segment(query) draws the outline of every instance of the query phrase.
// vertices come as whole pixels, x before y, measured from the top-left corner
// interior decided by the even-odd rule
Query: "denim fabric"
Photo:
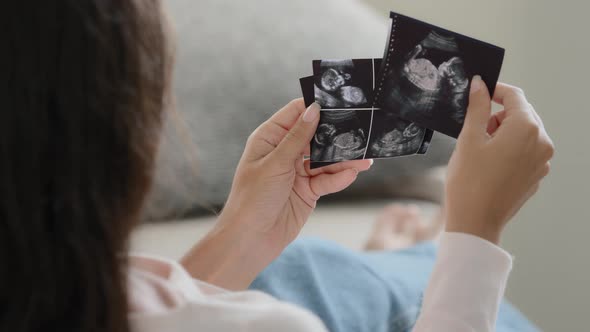
[[[270,265],[255,279],[250,288],[266,292],[280,299],[309,309],[321,318],[329,330],[334,332],[355,331],[380,332],[391,331],[411,331],[419,314],[423,292],[426,286],[436,258],[436,247],[431,243],[424,243],[404,250],[375,252],[361,252],[350,250],[332,242],[314,238],[303,238],[294,242]],[[521,331],[528,332],[539,331],[518,310],[505,301],[501,305],[497,325],[497,331]]]

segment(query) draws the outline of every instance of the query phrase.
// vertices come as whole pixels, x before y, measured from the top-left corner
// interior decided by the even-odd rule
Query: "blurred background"
[[[587,246],[590,229],[590,155],[586,146],[590,113],[587,106],[590,50],[586,24],[590,6],[586,1],[498,0],[494,1],[440,0],[297,0],[290,1],[254,0],[245,2],[224,0],[168,0],[167,5],[175,26],[178,52],[176,79],[178,114],[170,119],[159,162],[157,183],[145,216],[152,222],[142,226],[134,236],[133,248],[177,258],[210,228],[215,218],[208,211],[218,209],[227,196],[233,172],[248,134],[278,108],[301,95],[297,79],[311,74],[311,59],[331,58],[381,57],[387,36],[388,12],[393,10],[503,47],[507,50],[500,80],[522,87],[540,115],[557,148],[550,174],[535,197],[523,208],[505,234],[502,245],[516,257],[506,296],[541,328],[548,331],[587,331],[590,311],[590,250]],[[370,173],[361,177],[355,187],[322,203],[302,233],[326,237],[353,247],[361,247],[378,210],[394,199],[411,199],[421,205],[427,213],[433,213],[441,198],[444,167],[455,141],[437,134],[427,156],[378,161]]]

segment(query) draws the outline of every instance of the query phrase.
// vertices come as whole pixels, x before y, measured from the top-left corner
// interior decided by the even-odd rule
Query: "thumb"
[[[338,192],[344,190],[354,182],[358,176],[359,170],[355,168],[350,169],[346,169],[342,171],[337,173],[331,174],[324,173],[310,178],[310,187],[313,193],[320,197],[326,195]]]
[[[463,130],[464,131],[477,135],[483,135],[487,133],[487,129],[491,113],[491,99],[487,87],[479,75],[477,75],[472,78],[469,99],[469,104],[466,115]]]
[[[314,134],[318,124],[320,116],[320,105],[314,102],[313,104],[308,107],[301,117],[300,116],[295,125],[291,128],[273,152],[275,154],[282,160],[290,163],[299,158],[304,150],[309,144]]]

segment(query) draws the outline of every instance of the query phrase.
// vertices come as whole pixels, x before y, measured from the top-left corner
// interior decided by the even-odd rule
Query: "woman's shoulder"
[[[322,322],[309,311],[281,301],[259,291],[251,291],[231,292],[192,278],[177,262],[160,257],[141,255],[131,255],[129,260],[128,289],[130,307],[129,318],[134,331],[148,332],[153,331],[194,331],[196,327],[201,330],[212,331],[238,330],[243,331],[326,331]]]

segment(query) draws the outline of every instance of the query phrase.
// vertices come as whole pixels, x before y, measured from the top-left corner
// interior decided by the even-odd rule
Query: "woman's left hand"
[[[343,190],[355,181],[359,172],[368,170],[373,160],[358,160],[339,163],[313,170],[309,168],[309,160],[304,161],[303,156],[310,155],[310,144],[319,122],[320,107],[316,102],[306,110],[302,99],[295,99],[256,129],[249,138],[235,175],[231,192],[220,221],[241,228],[246,233],[265,244],[266,248],[278,255],[297,236],[315,207],[318,199],[322,196]]]
[[[217,261],[213,257],[227,261],[219,272],[203,271],[195,276],[228,288],[239,289],[247,286],[257,274],[282,252],[285,247],[297,236],[315,207],[317,201],[321,196],[340,191],[346,188],[355,181],[359,172],[370,169],[373,160],[360,160],[343,162],[312,170],[309,167],[309,161],[304,161],[303,156],[310,154],[310,143],[319,121],[320,106],[315,103],[306,110],[302,98],[291,102],[256,129],[249,137],[242,157],[237,168],[229,198],[214,229],[203,242],[196,246],[193,252],[200,255],[201,263],[192,266],[193,271],[198,270],[204,262],[209,262],[209,267]],[[187,269],[191,270],[191,264],[196,264],[190,253],[183,261]]]

